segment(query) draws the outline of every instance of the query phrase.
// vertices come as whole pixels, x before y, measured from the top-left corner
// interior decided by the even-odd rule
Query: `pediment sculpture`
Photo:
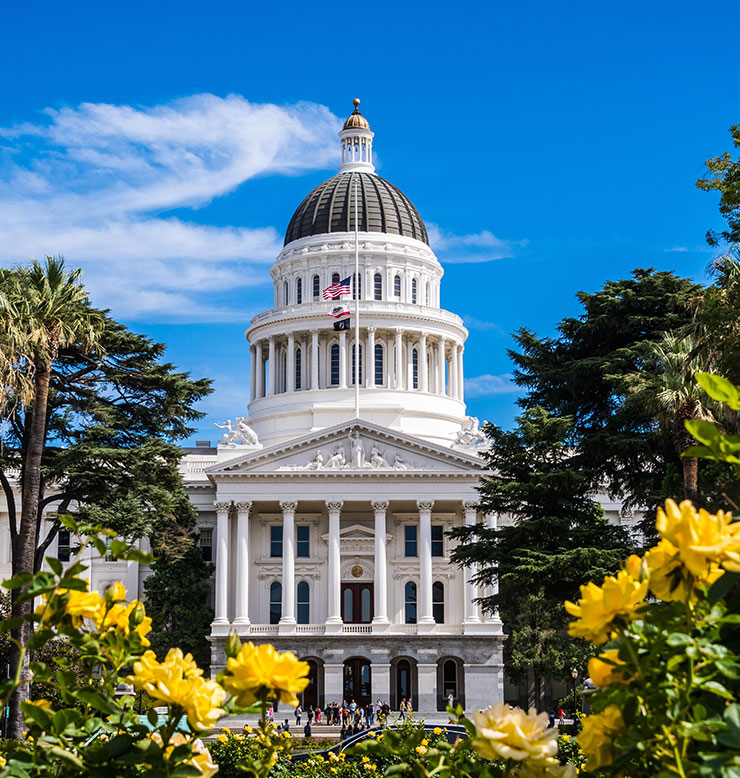
[[[219,441],[218,445],[233,448],[239,446],[245,446],[253,448],[261,447],[257,435],[249,424],[246,417],[236,417],[232,426],[232,420],[228,419],[224,424],[214,423],[217,428],[226,430]]]
[[[294,464],[282,466],[276,469],[283,471],[325,471],[348,470],[375,470],[404,471],[409,469],[426,471],[427,467],[421,467],[407,463],[399,451],[390,453],[380,448],[379,444],[373,441],[368,452],[365,444],[357,431],[350,433],[348,448],[344,443],[339,443],[331,447],[327,455],[320,449],[316,451],[310,460],[304,464]]]
[[[485,441],[485,437],[481,431],[478,417],[466,416],[461,430],[456,433],[455,443],[464,446],[473,446],[481,444]]]

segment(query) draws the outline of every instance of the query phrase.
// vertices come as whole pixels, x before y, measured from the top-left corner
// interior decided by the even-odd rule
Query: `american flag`
[[[350,283],[351,277],[348,277],[340,281],[331,285],[323,290],[323,300],[337,299],[341,295],[350,293]]]

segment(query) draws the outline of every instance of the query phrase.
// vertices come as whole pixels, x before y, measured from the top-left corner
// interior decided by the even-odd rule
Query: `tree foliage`
[[[540,337],[524,327],[514,336],[519,349],[509,352],[516,366],[515,382],[527,391],[519,403],[526,409],[541,405],[550,415],[573,420],[567,441],[572,448],[572,466],[589,477],[594,488],[604,484],[610,493],[622,496],[629,505],[652,507],[660,503],[666,495],[680,491],[682,466],[670,432],[657,421],[653,410],[642,403],[633,402],[631,387],[625,378],[655,364],[654,345],[662,340],[664,333],[678,330],[693,323],[689,305],[703,292],[701,287],[672,273],[638,268],[631,278],[608,282],[596,293],[579,292],[577,296],[585,310],[581,317],[565,319],[558,324],[556,337]]]
[[[697,180],[697,186],[704,191],[716,191],[720,193],[719,210],[727,223],[727,227],[719,232],[709,230],[706,235],[708,243],[713,246],[717,246],[722,241],[732,244],[740,243],[740,159],[734,160],[728,151],[722,154],[711,158],[706,161],[708,176]],[[734,148],[740,148],[740,125],[734,125],[730,130]]]
[[[531,668],[537,678],[568,679],[573,665],[583,670],[588,651],[584,643],[567,637],[565,629],[567,618],[561,602],[578,595],[578,587],[590,577],[614,572],[632,543],[623,528],[610,526],[592,495],[589,475],[573,465],[573,452],[569,445],[574,423],[568,418],[550,416],[543,408],[532,407],[517,418],[517,429],[507,432],[490,423],[483,428],[492,445],[485,458],[494,475],[484,480],[480,488],[481,508],[507,518],[496,530],[482,524],[453,530],[453,536],[460,541],[451,558],[461,566],[476,566],[478,582],[489,585],[499,578],[499,594],[481,599],[484,610],[498,610],[510,637],[505,644],[507,673],[514,682],[520,682]]]
[[[208,602],[209,598],[206,583],[213,573],[213,564],[204,562],[199,548],[193,544],[179,560],[155,560],[152,566],[152,575],[145,580],[144,587],[147,597],[148,614],[152,619],[153,632],[151,636],[152,649],[161,657],[171,648],[179,646],[185,652],[190,652],[200,665],[206,667],[210,665],[210,652],[207,638],[214,613]]]

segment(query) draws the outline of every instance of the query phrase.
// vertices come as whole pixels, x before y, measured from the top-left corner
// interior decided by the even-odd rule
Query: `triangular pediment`
[[[209,468],[206,472],[210,477],[269,474],[274,475],[307,474],[327,476],[356,475],[360,473],[370,476],[399,476],[426,473],[481,473],[486,470],[483,461],[477,457],[438,445],[363,420],[353,420],[268,448],[250,452]]]

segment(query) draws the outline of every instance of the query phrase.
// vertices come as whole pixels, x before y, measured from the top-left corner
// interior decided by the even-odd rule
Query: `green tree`
[[[590,476],[572,464],[573,453],[568,444],[574,426],[569,418],[552,417],[544,409],[533,407],[517,418],[517,428],[509,433],[490,423],[483,428],[492,445],[485,458],[494,475],[482,481],[480,507],[510,520],[493,530],[482,524],[453,530],[451,535],[460,541],[451,558],[461,566],[476,566],[478,583],[490,585],[498,578],[499,593],[480,600],[485,610],[498,610],[510,637],[505,644],[507,675],[515,682],[521,682],[530,671],[534,674],[535,704],[541,705],[544,679],[568,679],[573,665],[583,670],[589,651],[584,642],[571,639],[565,630],[568,618],[562,606],[563,599],[577,599],[579,586],[591,578],[615,572],[632,544],[623,528],[610,526],[597,502],[592,498]]]
[[[676,455],[681,458],[683,477],[684,497],[698,503],[698,461],[697,457],[681,456],[695,443],[684,422],[699,419],[707,420],[713,418],[709,406],[709,398],[696,381],[696,375],[707,368],[707,351],[700,349],[696,339],[689,335],[682,337],[673,333],[666,333],[660,341],[650,346],[649,353],[651,358],[639,371],[626,376],[626,383],[632,392],[632,398],[626,398],[626,404],[635,404],[639,411],[648,411],[673,442]]]
[[[2,439],[0,450],[0,481],[8,506],[14,574],[37,571],[60,526],[53,520],[49,532],[42,534],[42,520],[74,510],[85,518],[111,527],[130,540],[148,535],[156,554],[177,558],[193,543],[189,533],[195,519],[177,470],[182,455],[175,441],[191,434],[190,422],[203,416],[192,406],[211,390],[208,380],[194,380],[161,359],[165,347],[131,331],[89,303],[77,271],[67,271],[62,260],[49,257],[46,263],[0,271],[0,412]],[[22,497],[19,511],[13,487],[14,473],[20,473]],[[27,643],[29,624],[27,619],[18,640]],[[13,732],[19,735],[22,725],[16,713]],[[30,607],[30,600],[21,604],[24,614]],[[29,696],[23,686],[16,697]],[[14,616],[23,615],[14,605]]]
[[[604,485],[611,494],[622,496],[630,504],[652,508],[679,490],[682,467],[671,437],[647,407],[630,401],[631,391],[625,380],[626,375],[640,372],[645,365],[651,364],[653,345],[661,340],[664,333],[677,331],[692,323],[691,303],[702,294],[702,287],[668,272],[640,269],[634,271],[631,278],[608,282],[596,293],[579,292],[577,296],[585,311],[578,318],[567,318],[559,323],[556,337],[540,337],[524,327],[515,336],[518,348],[509,352],[516,366],[515,382],[527,390],[519,404],[525,409],[541,406],[554,416],[573,419],[567,440],[572,449],[572,466],[590,477],[593,487]]]
[[[161,657],[171,648],[179,646],[185,652],[190,652],[201,667],[210,666],[210,650],[207,638],[213,618],[213,610],[209,605],[207,582],[213,573],[214,565],[204,562],[200,549],[194,543],[180,559],[173,561],[158,559],[152,565],[152,575],[145,580],[144,586],[147,597],[147,613],[152,619],[152,632],[150,637],[153,650]]]
[[[101,333],[104,319],[101,313],[90,307],[84,287],[78,283],[80,270],[68,272],[62,260],[48,257],[45,265],[34,261],[28,268],[0,271],[0,401],[14,416],[21,410],[24,416],[21,432],[23,447],[19,454],[22,470],[21,484],[22,490],[20,523],[14,505],[9,507],[13,574],[34,573],[42,487],[42,462],[47,434],[48,406],[53,365],[61,350],[73,344],[86,359],[99,358]],[[17,737],[23,725],[17,702],[26,693],[30,672],[27,663],[21,670],[22,683],[18,690],[12,731]],[[13,596],[13,617],[27,617],[31,611],[32,602]],[[30,636],[30,622],[24,620],[14,631],[14,640],[26,645]]]
[[[706,161],[708,176],[697,180],[697,186],[704,191],[716,191],[720,193],[719,210],[721,214],[727,221],[727,228],[719,232],[709,230],[706,235],[708,243],[713,246],[718,246],[722,240],[732,245],[740,243],[740,158],[735,161],[729,151],[711,158]],[[740,125],[734,125],[730,130],[734,147],[740,149]]]

